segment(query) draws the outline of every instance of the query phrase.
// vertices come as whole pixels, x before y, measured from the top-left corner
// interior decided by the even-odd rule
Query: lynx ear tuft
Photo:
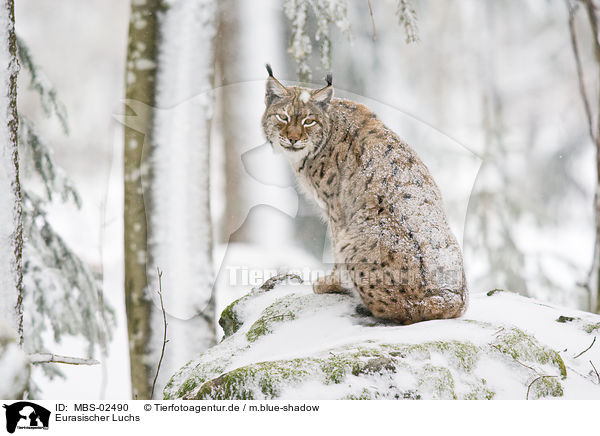
[[[332,75],[333,74],[329,73],[326,75],[326,79],[325,79],[328,86],[331,86],[332,84]]]
[[[311,100],[316,103],[326,109],[330,103],[334,93],[332,83],[332,77],[329,73],[326,78],[327,84],[324,88],[319,89],[312,92]]]
[[[267,106],[271,104],[274,101],[288,95],[288,91],[286,87],[279,82],[274,76],[270,64],[265,64],[266,68],[269,75],[266,86],[265,102]]]

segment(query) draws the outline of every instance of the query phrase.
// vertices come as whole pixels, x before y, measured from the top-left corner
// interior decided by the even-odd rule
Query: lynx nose
[[[290,128],[287,132],[287,137],[290,142],[292,145],[296,142],[301,139],[302,133],[301,129],[294,129]]]

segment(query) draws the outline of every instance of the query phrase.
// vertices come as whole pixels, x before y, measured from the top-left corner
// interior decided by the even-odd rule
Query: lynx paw
[[[313,289],[316,294],[335,293],[339,293],[346,294],[352,291],[342,285],[338,273],[333,273],[327,276],[319,277],[313,284]]]

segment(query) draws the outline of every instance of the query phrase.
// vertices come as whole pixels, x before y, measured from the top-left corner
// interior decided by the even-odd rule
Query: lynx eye
[[[314,125],[316,124],[316,120],[309,118],[307,118],[303,120],[303,123],[305,127],[309,127]]]
[[[286,123],[289,121],[289,118],[287,114],[275,114],[276,118],[281,122]]]

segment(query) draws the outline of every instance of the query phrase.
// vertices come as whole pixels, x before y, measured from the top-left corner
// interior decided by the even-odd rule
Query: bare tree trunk
[[[595,271],[592,275],[595,279],[592,285],[592,290],[595,294],[595,305],[590,308],[597,313],[600,313],[600,98],[597,107],[597,118],[595,139],[596,163],[596,187],[594,201],[594,208],[596,229],[596,235],[593,264],[593,268]],[[591,0],[586,0],[586,4],[593,33],[593,39],[595,56],[600,69],[600,56],[599,13],[599,5],[597,1]]]
[[[594,198],[595,240],[592,264],[586,285],[590,294],[590,310],[600,314],[600,97],[598,97],[596,108],[596,124],[594,125],[590,98],[586,89],[576,32],[574,18],[578,3],[567,0],[569,11],[569,25],[572,49],[575,57],[579,83],[579,88],[587,118],[589,133],[595,148],[596,164],[596,185]],[[600,36],[599,31],[600,15],[600,3],[596,0],[584,0],[592,34],[594,51],[597,63],[599,77],[600,79]]]
[[[250,145],[244,143],[244,124],[248,118],[244,112],[244,105],[238,102],[245,97],[243,89],[239,89],[235,83],[241,76],[238,65],[245,65],[239,58],[242,46],[240,26],[241,26],[239,1],[233,0],[221,0],[219,4],[218,23],[218,34],[216,50],[216,62],[221,86],[218,117],[220,121],[223,140],[225,182],[225,208],[220,230],[221,240],[225,242],[247,242],[249,237],[242,228],[236,232],[245,217],[244,214],[248,208],[247,199],[241,177],[244,171],[241,158],[242,147]]]
[[[124,129],[124,234],[125,292],[128,328],[132,393],[133,399],[147,399],[150,395],[153,367],[146,357],[148,351],[150,336],[150,318],[152,303],[146,294],[147,282],[146,260],[147,246],[147,226],[143,179],[149,176],[148,170],[147,156],[151,149],[151,130],[153,119],[153,111],[140,109],[144,106],[152,108],[155,102],[156,52],[158,23],[157,16],[160,6],[160,0],[132,0],[131,4],[126,71],[126,94],[127,104],[136,108],[126,107],[126,116],[135,116],[135,126],[127,122]]]
[[[17,335],[19,344],[23,342],[23,310],[22,305],[23,291],[22,251],[23,247],[22,198],[19,176],[17,95],[17,78],[19,67],[17,56],[17,48],[14,27],[14,0],[3,0],[0,10],[1,20],[7,26],[0,30],[0,58],[3,62],[0,74],[3,95],[0,99],[0,110],[3,115],[2,121],[3,125],[0,129],[0,197],[4,203],[0,212],[0,279],[0,319],[3,319],[13,327]]]

